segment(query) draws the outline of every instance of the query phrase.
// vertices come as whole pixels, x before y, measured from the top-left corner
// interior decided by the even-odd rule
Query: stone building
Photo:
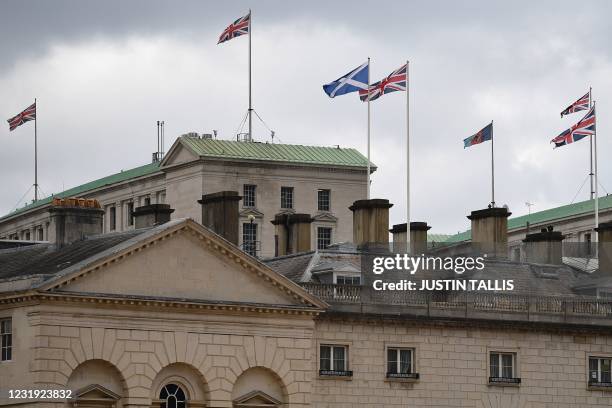
[[[353,148],[307,146],[220,140],[190,134],[178,138],[161,162],[156,162],[99,179],[36,202],[0,218],[0,240],[53,241],[53,220],[49,212],[53,199],[78,197],[97,200],[104,211],[103,232],[120,232],[134,229],[134,219],[132,215],[134,208],[151,204],[168,204],[175,210],[172,217],[193,219],[201,223],[201,209],[197,201],[205,194],[223,190],[236,190],[242,195],[239,228],[239,245],[250,253],[263,257],[275,256],[274,226],[270,223],[279,214],[305,213],[311,216],[309,245],[322,247],[333,242],[350,241],[352,234],[351,214],[348,208],[352,202],[366,196],[366,183],[367,159]]]
[[[137,229],[92,235],[96,226],[102,232],[102,211],[95,203],[66,200],[55,202],[52,209],[63,223],[53,242],[0,250],[0,404],[40,407],[309,407],[419,407],[532,408],[609,407],[612,403],[612,301],[586,294],[590,287],[612,288],[612,252],[604,244],[612,241],[612,223],[600,225],[600,269],[592,275],[559,263],[559,258],[543,264],[544,256],[558,255],[548,234],[531,237],[541,245],[528,262],[511,262],[501,255],[490,260],[483,271],[466,273],[464,277],[481,280],[513,277],[517,289],[511,294],[496,292],[372,292],[362,263],[371,253],[388,253],[382,242],[387,236],[389,203],[385,200],[362,200],[351,205],[354,224],[352,242],[298,253],[305,245],[301,223],[286,230],[289,254],[263,262],[239,249],[236,228],[240,214],[234,193],[222,192],[201,197],[203,219],[222,218],[228,222],[208,228],[191,219],[171,219],[169,207],[147,206],[135,210]],[[508,213],[482,210],[471,214],[474,229],[481,237],[498,225],[503,231]],[[58,389],[47,398],[10,399],[9,390]],[[413,245],[424,245],[423,224],[411,229]],[[453,279],[452,272],[432,271],[432,278]],[[508,240],[498,232],[484,241]]]

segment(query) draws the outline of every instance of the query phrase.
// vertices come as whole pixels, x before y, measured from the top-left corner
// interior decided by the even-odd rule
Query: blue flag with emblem
[[[365,63],[343,76],[323,86],[324,91],[330,98],[334,98],[336,96],[368,89],[369,69],[369,63],[365,61]]]
[[[463,140],[464,144],[464,148],[466,148],[474,145],[479,144],[492,139],[493,122],[485,127],[475,134]]]

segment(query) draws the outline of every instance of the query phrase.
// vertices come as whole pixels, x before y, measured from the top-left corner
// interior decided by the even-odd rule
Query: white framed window
[[[253,256],[257,256],[257,248],[258,244],[257,237],[257,223],[243,223],[243,232],[242,236],[243,244],[243,250],[247,253]]]
[[[590,356],[589,359],[589,372],[588,385],[592,387],[612,387],[612,357],[600,357]]]
[[[330,227],[317,227],[317,249],[325,249],[331,245],[332,239],[332,228]]]
[[[251,208],[255,208],[256,206],[256,185],[246,184],[243,187],[243,207]]]
[[[517,352],[495,351],[491,351],[489,355],[489,366],[490,368],[489,383],[494,384],[520,384],[520,379],[518,375],[517,358]]]
[[[418,379],[419,375],[415,371],[415,357],[414,359],[415,352],[415,348],[401,347],[387,347],[387,369],[386,378],[407,378]]]
[[[339,285],[360,285],[361,281],[359,276],[341,275],[337,275],[336,277],[336,281],[335,283]]]
[[[0,361],[8,361],[12,360],[12,345],[13,341],[12,334],[12,319],[8,318],[9,319],[0,319]]]
[[[292,187],[281,187],[281,208],[284,209],[293,209],[294,207],[294,188]]]
[[[330,211],[331,205],[331,190],[327,189],[319,189],[317,195],[317,202],[318,210],[321,211]]]
[[[319,374],[322,376],[352,376],[352,371],[348,370],[348,345],[330,344],[321,344],[319,350]]]

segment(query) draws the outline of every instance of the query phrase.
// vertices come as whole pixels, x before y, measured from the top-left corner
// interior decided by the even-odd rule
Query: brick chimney
[[[598,233],[598,253],[599,267],[597,272],[599,276],[604,277],[602,276],[612,277],[612,222],[608,222],[602,223],[595,229]]]
[[[281,256],[296,253],[306,252],[311,250],[311,224],[313,220],[310,214],[299,213],[295,214],[281,213],[283,214],[277,214],[271,222],[275,227],[275,256]]]
[[[389,209],[394,205],[385,199],[371,199],[369,200],[357,200],[349,208],[353,213],[353,240],[356,245],[360,247],[365,246],[379,246],[383,249],[388,250],[389,236]]]
[[[419,255],[425,253],[427,250],[427,231],[432,228],[425,222],[410,222],[410,254]],[[407,230],[406,223],[399,224],[393,225],[393,228],[388,231],[392,233],[393,239],[393,248],[395,252],[406,252],[406,246]]]
[[[221,191],[215,193],[203,195],[201,200],[197,200],[202,206],[202,224],[215,232],[234,244],[238,246],[239,238],[239,201],[243,198],[235,191]]]
[[[549,226],[548,228],[544,228],[538,233],[527,234],[525,239],[523,240],[525,253],[525,260],[528,262],[546,264],[562,265],[562,242],[565,237],[558,231],[553,231],[553,227]]]
[[[175,211],[167,204],[151,204],[135,208],[132,214],[136,229],[154,226],[166,223],[171,220],[171,214]]]
[[[50,241],[55,243],[59,248],[75,241],[80,240],[89,235],[101,234],[102,230],[104,211],[97,200],[78,198],[68,198],[64,199],[54,198],[49,210],[50,216],[49,235]]]
[[[473,211],[467,218],[471,220],[472,248],[481,253],[485,253],[489,256],[500,258],[507,258],[508,254],[507,218],[511,215],[507,208],[494,208],[496,207]]]

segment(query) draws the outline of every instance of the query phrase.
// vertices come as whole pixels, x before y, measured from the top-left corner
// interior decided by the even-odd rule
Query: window
[[[418,378],[418,373],[414,373],[414,349],[410,348],[394,348],[387,348],[387,378]]]
[[[128,202],[127,205],[127,225],[130,226],[134,225],[134,218],[132,214],[134,210],[134,203],[132,202]]]
[[[293,201],[294,189],[293,187],[281,187],[281,208],[286,209],[292,209],[294,205]]]
[[[39,227],[37,231],[37,240],[39,241],[43,241],[44,237],[44,232],[42,227]]]
[[[163,387],[160,393],[159,397],[161,401],[160,408],[186,408],[186,395],[182,388],[176,384],[170,383]]]
[[[325,249],[331,245],[331,242],[332,228],[328,227],[318,227],[317,230],[317,249]]]
[[[245,184],[243,187],[243,206],[246,207],[252,208],[256,207],[256,186],[254,185],[249,185]]]
[[[146,196],[144,199],[144,205],[147,206],[151,204],[151,200],[150,196]]]
[[[8,361],[12,360],[12,319],[4,319],[0,321],[0,347],[1,351],[0,356],[0,361]]]
[[[352,276],[340,275],[336,277],[336,284],[341,285],[360,285],[360,276]]]
[[[320,345],[320,367],[319,374],[323,376],[352,376],[352,371],[347,371],[347,355],[348,347],[343,345]]]
[[[589,377],[588,382],[589,386],[602,387],[612,387],[612,357],[606,357],[604,358],[600,357],[589,357]]]
[[[330,211],[330,201],[331,191],[327,189],[322,189],[318,190],[318,210],[321,211]]]
[[[490,352],[490,374],[489,383],[496,383],[517,384],[521,382],[517,375],[516,364],[516,353],[500,352]]]
[[[251,223],[243,223],[243,250],[247,253],[253,256],[257,256],[257,224]]]
[[[585,247],[586,251],[586,255],[592,255],[592,238],[591,233],[585,233],[584,236]]]
[[[115,208],[114,206],[109,208],[109,229],[112,231],[116,229],[116,206]]]
[[[30,240],[31,236],[30,238],[30,231],[28,230],[29,231],[25,231],[24,238],[26,240]]]

